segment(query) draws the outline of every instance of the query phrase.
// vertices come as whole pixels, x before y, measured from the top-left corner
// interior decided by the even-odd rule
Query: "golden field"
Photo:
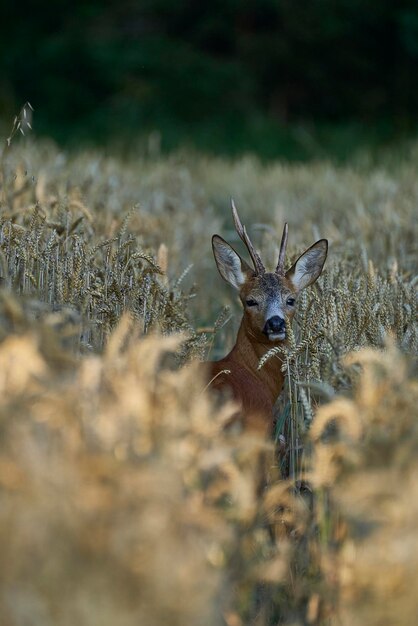
[[[417,146],[398,159],[386,155],[377,165],[364,156],[345,168],[324,162],[306,165],[262,164],[252,157],[229,161],[186,152],[167,157],[155,155],[122,158],[95,152],[65,153],[47,142],[13,142],[0,156],[0,431],[0,623],[5,626],[136,625],[159,626],[330,625],[413,625],[418,611],[418,465],[417,390],[413,360],[417,350],[416,301]],[[275,438],[285,437],[264,493],[257,493],[257,465],[260,454],[272,452],[274,444],[222,429],[235,407],[216,404],[206,392],[197,361],[224,355],[232,346],[240,316],[237,298],[217,274],[209,240],[217,232],[242,251],[232,227],[229,205],[232,196],[267,265],[274,267],[284,220],[289,222],[289,261],[321,236],[330,239],[329,255],[322,278],[302,296],[288,347],[280,354],[288,381],[277,404]]]

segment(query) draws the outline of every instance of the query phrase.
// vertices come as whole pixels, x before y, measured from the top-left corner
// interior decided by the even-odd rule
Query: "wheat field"
[[[251,155],[232,161],[184,151],[170,156],[142,154],[123,158],[88,150],[69,154],[46,142],[24,140],[5,145],[0,158],[0,582],[0,623],[5,626],[114,626],[193,626],[412,625],[418,613],[417,386],[413,361],[417,351],[416,300],[416,234],[418,145],[400,158],[385,154],[378,164],[364,154],[344,168],[323,161],[306,165],[262,164]],[[228,210],[232,195],[267,266],[275,266],[283,221],[289,221],[289,262],[319,237],[328,237],[331,250],[321,279],[301,297],[288,346],[279,353],[288,379],[276,407],[275,442],[258,440],[223,428],[235,409],[232,403],[220,404],[207,393],[198,361],[223,356],[232,346],[241,314],[237,299],[217,274],[209,240],[217,232],[242,251]],[[275,459],[270,481],[260,496],[257,486],[257,463],[264,451]],[[274,349],[265,358],[278,358]]]

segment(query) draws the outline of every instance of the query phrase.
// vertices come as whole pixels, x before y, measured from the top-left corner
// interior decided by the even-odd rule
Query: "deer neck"
[[[260,360],[270,349],[276,345],[280,345],[280,342],[275,343],[266,341],[260,341],[255,338],[246,324],[245,318],[243,318],[238,332],[236,344],[230,354],[230,358],[238,362],[248,370],[267,387],[271,395],[272,401],[274,403],[282,389],[283,385],[284,376],[281,370],[282,364],[282,358],[274,356],[265,363],[262,368],[258,369]]]

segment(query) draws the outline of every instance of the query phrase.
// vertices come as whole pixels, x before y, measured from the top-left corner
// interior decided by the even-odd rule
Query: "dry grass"
[[[126,162],[92,152],[69,156],[48,144],[12,144],[1,156],[0,277],[0,485],[1,623],[7,626],[83,624],[228,624],[411,624],[416,611],[418,560],[414,534],[417,521],[414,479],[418,438],[414,416],[418,392],[408,373],[410,357],[417,349],[414,261],[417,149],[411,149],[410,161],[372,169],[366,163],[340,170],[329,164],[263,167],[251,158],[228,162],[189,154]],[[289,347],[281,355],[288,376],[286,390],[278,402],[276,436],[286,440],[278,462],[287,479],[270,485],[260,502],[256,485],[259,453],[272,445],[221,430],[234,407],[212,405],[195,364],[179,367],[197,357],[225,353],[232,343],[240,313],[233,295],[220,284],[210,250],[210,236],[216,231],[234,243],[229,211],[229,196],[233,195],[268,263],[274,264],[283,220],[289,220],[291,257],[321,235],[330,238],[330,253],[324,277],[301,300]]]
[[[385,353],[366,348],[345,358],[345,366],[361,365],[362,371],[358,378],[353,399],[339,398],[319,409],[311,431],[315,446],[312,481],[317,490],[327,495],[329,507],[333,509],[329,525],[329,533],[335,537],[323,554],[324,567],[329,584],[339,590],[341,623],[345,625],[356,623],[375,625],[414,624],[418,610],[418,587],[417,583],[418,557],[416,530],[418,518],[416,484],[418,438],[416,412],[418,397],[418,384],[409,377],[405,361],[390,340]],[[329,428],[335,432],[331,438]]]

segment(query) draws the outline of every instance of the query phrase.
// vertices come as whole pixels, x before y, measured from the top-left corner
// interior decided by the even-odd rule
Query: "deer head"
[[[283,232],[277,266],[274,272],[267,272],[260,258],[239,218],[234,202],[232,200],[232,209],[235,227],[239,236],[245,244],[252,259],[252,268],[221,236],[213,235],[212,246],[217,266],[222,278],[238,290],[244,309],[243,322],[247,332],[254,340],[264,343],[283,341],[286,337],[286,319],[292,320],[298,296],[302,290],[316,281],[321,274],[327,255],[328,243],[326,239],[319,240],[304,252],[286,272],[285,262],[288,228],[286,223]]]

